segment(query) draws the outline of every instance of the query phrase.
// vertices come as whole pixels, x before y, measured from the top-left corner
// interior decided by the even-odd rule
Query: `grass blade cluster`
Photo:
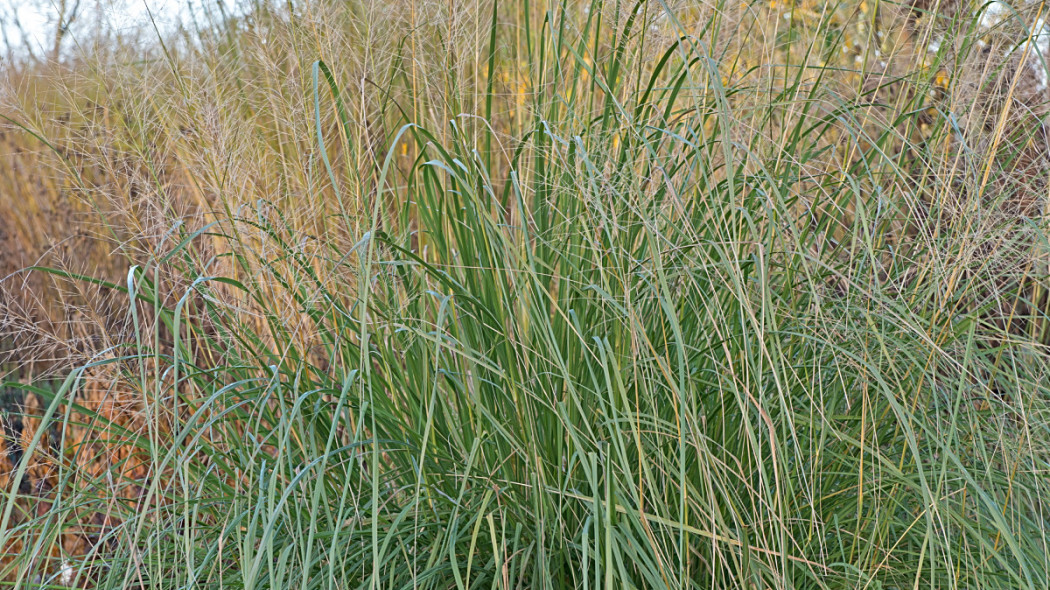
[[[11,470],[0,522],[1,572],[16,588],[80,585],[97,588],[1046,588],[1050,583],[1050,383],[1046,378],[1039,251],[1046,238],[1033,220],[984,222],[934,198],[966,177],[942,146],[960,132],[946,115],[921,143],[913,139],[917,104],[888,105],[844,96],[834,71],[801,63],[735,73],[719,17],[647,1],[608,7],[487,5],[479,10],[475,78],[448,81],[440,103],[421,89],[435,82],[401,62],[381,84],[381,108],[363,132],[353,100],[365,83],[316,55],[302,71],[309,117],[293,128],[312,141],[312,174],[328,203],[222,200],[207,224],[179,227],[117,282],[46,267],[35,272],[96,285],[120,296],[133,334],[75,370],[55,389],[21,386],[41,400],[39,421]],[[497,57],[523,50],[527,89],[509,103],[497,93]],[[29,481],[47,479],[49,510],[33,509]],[[970,242],[978,224],[983,233],[988,258],[976,262]],[[965,198],[983,207],[985,181]]]

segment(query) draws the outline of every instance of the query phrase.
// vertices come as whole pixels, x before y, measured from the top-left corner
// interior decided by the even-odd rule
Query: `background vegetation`
[[[4,70],[0,178],[3,328],[9,373],[0,477],[0,577],[13,587],[172,588],[1046,588],[1050,583],[1050,383],[1046,368],[1047,29],[1044,4],[793,2],[317,2],[306,0],[200,12],[180,30],[151,38],[68,36],[52,57],[11,59]]]

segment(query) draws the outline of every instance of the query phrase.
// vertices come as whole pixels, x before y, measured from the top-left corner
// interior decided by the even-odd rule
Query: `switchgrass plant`
[[[39,266],[35,272],[92,285],[121,297],[129,336],[103,349],[52,389],[23,385],[38,401],[38,427],[24,430],[20,461],[12,462],[0,516],[3,575],[13,587],[178,588],[1045,588],[1050,582],[1050,386],[1045,372],[1043,220],[1001,213],[1015,186],[1004,178],[999,201],[984,194],[998,153],[965,148],[983,126],[962,127],[951,104],[927,105],[937,73],[911,61],[895,105],[865,94],[866,66],[845,72],[829,64],[845,42],[829,18],[816,23],[820,44],[789,26],[750,53],[784,60],[739,71],[732,64],[767,7],[594,4],[487,4],[431,22],[411,11],[393,16],[368,3],[337,10],[266,7],[166,56],[175,96],[189,101],[195,86],[233,92],[209,124],[222,149],[225,116],[244,108],[255,123],[272,120],[250,97],[269,96],[292,115],[258,128],[264,162],[284,168],[258,184],[218,182],[250,171],[185,164],[202,207],[160,237],[147,234],[119,280]],[[245,80],[226,60],[260,64],[241,49],[262,30],[266,46],[287,43],[287,78]],[[358,32],[376,44],[347,49],[362,69],[355,75],[334,54],[310,49],[319,25]],[[154,96],[157,138],[186,117]],[[452,43],[473,37],[476,52],[463,57]],[[398,38],[399,18],[422,28]],[[267,199],[269,181],[287,189]]]

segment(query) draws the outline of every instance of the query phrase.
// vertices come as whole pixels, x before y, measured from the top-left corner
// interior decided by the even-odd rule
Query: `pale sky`
[[[214,5],[215,0],[80,0],[80,27],[94,27],[97,19],[102,27],[128,32],[140,27],[148,26],[147,31],[152,32],[152,27],[149,23],[147,5],[161,30],[174,26],[187,13],[189,3],[199,6],[202,1]],[[53,40],[56,18],[61,0],[0,0],[0,25],[14,46],[20,45],[23,40],[14,24],[16,15],[27,35],[31,47],[37,55],[47,54],[50,50]],[[77,0],[66,0],[67,6],[72,6]],[[70,34],[75,36],[78,32],[75,26]],[[64,45],[68,47],[72,39],[67,39]]]

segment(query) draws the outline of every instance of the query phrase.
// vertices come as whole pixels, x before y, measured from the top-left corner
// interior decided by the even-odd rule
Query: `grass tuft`
[[[1046,373],[1045,150],[1037,70],[1040,4],[987,28],[980,7],[832,3],[533,2],[264,4],[160,42],[144,60],[123,60],[119,50],[16,71],[4,140],[34,149],[0,167],[3,212],[59,200],[83,208],[82,227],[110,250],[68,262],[47,256],[32,227],[19,239],[39,257],[17,274],[61,296],[43,306],[11,296],[5,311],[12,343],[32,341],[32,325],[53,339],[35,348],[11,347],[13,360],[46,367],[4,387],[25,394],[0,467],[0,577],[13,587],[172,588],[1046,588],[1050,583],[1050,385]],[[19,170],[29,160],[51,166],[34,187]],[[66,362],[43,363],[45,349]],[[50,219],[33,211],[25,225]]]

